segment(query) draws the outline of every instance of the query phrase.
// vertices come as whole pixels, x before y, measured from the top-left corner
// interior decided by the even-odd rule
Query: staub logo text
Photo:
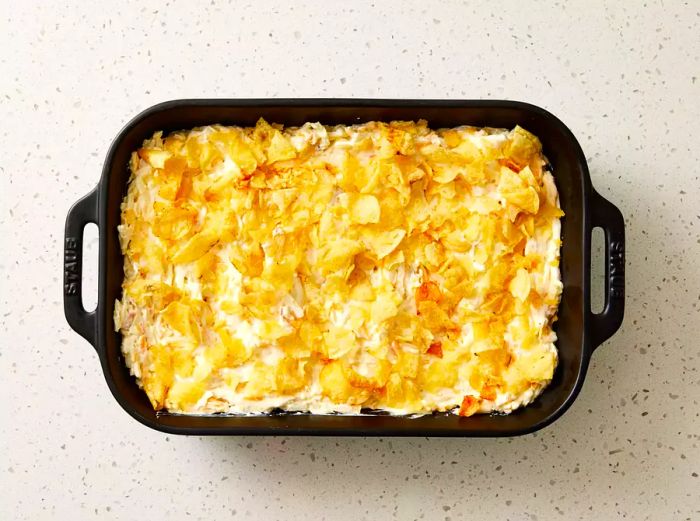
[[[624,244],[620,241],[611,241],[610,248],[609,273],[610,298],[615,299],[624,299]]]
[[[78,241],[76,238],[68,237],[65,240],[64,265],[64,291],[65,295],[79,295],[79,284],[80,280],[78,260]]]

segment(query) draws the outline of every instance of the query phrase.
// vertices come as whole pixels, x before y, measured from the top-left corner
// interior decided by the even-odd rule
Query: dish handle
[[[83,233],[84,227],[89,223],[97,224],[98,206],[98,188],[96,188],[73,205],[69,211],[66,219],[64,245],[64,265],[63,288],[64,312],[69,325],[95,347],[96,343],[96,310],[89,312],[84,309],[82,302],[82,275]]]
[[[622,324],[624,313],[625,281],[625,239],[624,220],[620,211],[617,207],[593,190],[591,201],[591,227],[588,232],[590,245],[590,233],[594,227],[599,227],[603,230],[605,238],[605,301],[603,310],[599,313],[592,313],[590,305],[590,294],[587,304],[587,312],[590,318],[592,339],[591,346],[595,349],[614,334]]]

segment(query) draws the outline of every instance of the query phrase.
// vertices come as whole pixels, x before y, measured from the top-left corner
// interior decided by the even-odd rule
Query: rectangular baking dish
[[[132,416],[149,427],[169,433],[200,435],[316,435],[497,437],[524,434],[543,428],[561,416],[580,392],[592,352],[621,326],[624,310],[624,220],[619,210],[593,190],[584,154],[570,130],[552,114],[534,105],[511,101],[465,100],[280,99],[274,100],[244,99],[236,100],[176,100],[153,106],[132,119],[115,138],[108,152],[98,186],[70,209],[66,221],[64,251],[64,309],[69,325],[91,343],[97,351],[108,386],[119,404]],[[478,415],[466,418],[444,413],[414,418],[379,415],[345,416],[282,413],[262,416],[240,416],[228,415],[190,416],[156,412],[125,366],[120,349],[121,336],[113,330],[114,301],[121,296],[123,262],[116,229],[120,221],[120,204],[127,190],[129,156],[156,130],[167,132],[215,123],[253,127],[260,116],[271,122],[293,125],[319,121],[324,124],[351,124],[373,120],[427,120],[432,129],[465,125],[511,128],[519,124],[539,137],[553,169],[563,210],[561,264],[563,292],[555,330],[558,336],[559,364],[552,383],[534,403],[509,415]],[[98,304],[95,310],[87,313],[81,303],[82,240],[85,224],[94,222],[99,228]],[[605,307],[600,314],[590,312],[591,231],[595,226],[603,229],[605,236]]]

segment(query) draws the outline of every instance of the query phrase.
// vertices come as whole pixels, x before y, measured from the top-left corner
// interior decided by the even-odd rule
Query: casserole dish
[[[503,101],[297,100],[180,100],[157,105],[136,116],[118,135],[109,150],[98,186],[70,209],[66,224],[64,266],[64,306],[69,325],[96,347],[107,383],[120,405],[135,418],[154,429],[180,434],[273,434],[440,436],[508,436],[532,432],[554,421],[570,406],[581,388],[592,352],[621,326],[624,308],[624,223],[620,211],[593,190],[583,152],[571,132],[556,117],[537,107],[519,102]],[[129,156],[156,130],[167,132],[215,123],[251,127],[260,117],[286,125],[300,125],[310,120],[328,124],[349,124],[373,120],[381,121],[426,119],[433,128],[465,125],[512,128],[519,124],[539,137],[553,169],[565,217],[562,221],[561,277],[564,287],[555,328],[558,338],[559,364],[549,388],[532,404],[507,416],[483,415],[466,418],[442,413],[415,418],[384,415],[347,416],[279,413],[261,416],[214,415],[208,416],[186,416],[164,412],[156,413],[128,370],[120,352],[120,335],[113,330],[114,301],[121,295],[123,264],[116,226],[120,223],[120,205],[127,188]],[[82,235],[84,226],[91,221],[99,228],[98,305],[94,312],[86,312],[81,305]],[[606,268],[605,307],[599,315],[590,311],[591,228],[598,226],[605,231]]]

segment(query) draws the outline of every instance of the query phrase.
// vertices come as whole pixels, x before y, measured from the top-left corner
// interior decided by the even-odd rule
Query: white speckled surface
[[[294,2],[294,7],[272,7],[272,3],[179,2],[157,7],[135,1],[116,10],[106,2],[2,2],[0,21],[0,143],[0,336],[0,519],[299,519],[585,519],[700,519],[700,308],[700,212],[698,121],[700,117],[700,5],[696,2],[537,2],[524,9],[519,2],[441,2],[432,10],[427,2]],[[436,98],[508,98],[529,101],[553,111],[574,130],[587,155],[595,188],[621,208],[627,220],[628,312],[622,330],[595,353],[583,392],[568,413],[545,431],[520,438],[495,440],[254,438],[184,438],[152,432],[125,415],[109,393],[92,348],[68,327],[62,315],[61,268],[63,223],[69,206],[96,183],[109,142],[129,117],[156,102],[178,97],[261,97],[330,96]]]

